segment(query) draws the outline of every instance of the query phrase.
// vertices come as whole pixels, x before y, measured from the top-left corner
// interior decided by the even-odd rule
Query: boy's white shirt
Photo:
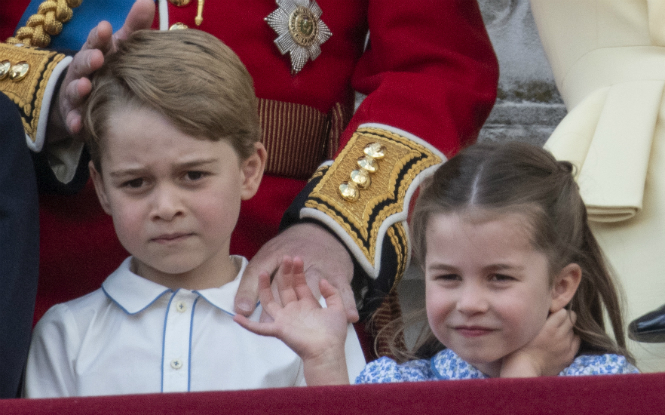
[[[304,385],[302,360],[277,338],[259,336],[249,332],[233,321],[233,303],[240,279],[247,265],[246,258],[236,257],[243,264],[235,280],[218,288],[193,291],[182,289],[174,291],[138,276],[130,271],[131,256],[106,279],[101,288],[83,297],[52,307],[35,327],[26,372],[24,395],[30,398],[245,389],[294,386]],[[346,343],[346,354],[351,384],[366,364],[354,327],[349,325]],[[249,319],[258,320],[261,310],[260,305]]]

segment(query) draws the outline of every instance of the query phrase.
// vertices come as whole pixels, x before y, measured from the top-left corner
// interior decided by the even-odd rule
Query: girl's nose
[[[462,313],[467,314],[473,314],[486,312],[489,308],[489,305],[485,291],[482,287],[477,286],[473,284],[467,284],[460,289],[456,305],[456,309]]]

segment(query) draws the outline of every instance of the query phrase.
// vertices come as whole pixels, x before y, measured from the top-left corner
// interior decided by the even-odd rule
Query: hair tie
[[[568,161],[558,161],[557,163],[560,170],[561,170],[567,174],[573,174],[574,170],[574,165]]]

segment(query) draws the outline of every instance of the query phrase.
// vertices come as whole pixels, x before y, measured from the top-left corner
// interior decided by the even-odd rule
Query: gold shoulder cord
[[[82,2],[82,0],[46,0],[38,7],[38,12],[30,17],[25,26],[17,30],[16,36],[7,39],[7,43],[12,44],[21,44],[34,47],[45,48],[49,45],[51,40],[50,36],[59,34],[62,30],[63,24],[69,21],[73,14],[72,8],[78,7]]]

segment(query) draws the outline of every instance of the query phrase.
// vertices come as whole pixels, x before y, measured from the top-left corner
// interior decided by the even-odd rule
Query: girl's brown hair
[[[613,353],[625,356],[629,361],[635,362],[626,347],[618,290],[605,262],[600,248],[588,225],[587,212],[572,174],[573,168],[569,162],[559,162],[545,150],[525,143],[511,142],[504,144],[477,144],[464,150],[440,167],[421,191],[413,212],[411,226],[414,258],[422,265],[427,252],[426,239],[427,224],[433,214],[460,212],[476,209],[493,213],[518,213],[526,215],[534,248],[546,254],[549,261],[550,275],[553,276],[569,263],[576,263],[582,268],[582,278],[576,293],[567,307],[578,315],[573,331],[582,339],[580,353]],[[430,357],[444,348],[425,323],[412,353],[392,349],[400,360]],[[609,318],[616,342],[605,331],[604,310]]]
[[[228,140],[242,161],[253,153],[255,144],[261,137],[257,101],[254,91],[252,78],[236,54],[214,36],[198,30],[187,29],[168,31],[144,30],[135,32],[127,40],[120,42],[117,51],[106,57],[105,65],[93,76],[92,91],[83,110],[83,134],[90,151],[92,160],[97,170],[101,172],[100,162],[111,113],[121,108],[148,108],[161,114],[182,132],[191,136],[216,141],[223,139]]]

